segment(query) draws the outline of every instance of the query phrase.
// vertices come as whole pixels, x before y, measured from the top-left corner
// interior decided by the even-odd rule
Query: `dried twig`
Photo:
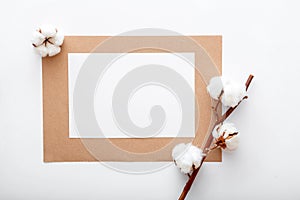
[[[201,167],[203,163],[207,157],[207,155],[210,151],[209,147],[211,146],[213,139],[213,138],[212,134],[210,134],[206,142],[204,147],[204,151],[205,155],[202,160],[199,167],[195,170],[193,172],[190,176],[179,198],[179,200],[184,200],[190,189]],[[229,108],[216,122],[213,127],[213,128],[217,125],[225,121],[232,113],[238,106],[241,102],[240,100],[239,104],[234,107]],[[245,84],[246,86],[246,90],[248,90],[249,84],[250,86],[252,80],[254,77],[253,75],[249,75],[249,76]],[[247,98],[246,96],[244,99]]]

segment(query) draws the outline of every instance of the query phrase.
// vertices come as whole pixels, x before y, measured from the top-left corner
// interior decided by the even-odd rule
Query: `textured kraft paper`
[[[68,77],[68,53],[91,53],[98,45],[110,36],[66,36],[64,42],[61,53],[53,57],[47,57],[42,59],[43,95],[43,131],[44,153],[44,162],[62,162],[95,161],[121,161],[128,162],[149,161],[153,162],[158,161],[172,161],[171,152],[174,145],[182,142],[186,143],[190,142],[194,139],[194,144],[201,146],[207,136],[207,131],[210,125],[210,120],[209,118],[211,110],[211,100],[206,91],[206,86],[200,75],[195,72],[195,95],[199,100],[198,105],[201,112],[197,126],[199,126],[196,133],[195,138],[121,138],[107,139],[103,138],[91,139],[87,139],[69,138]],[[140,39],[145,39],[150,43],[153,41],[171,44],[177,52],[192,52],[187,48],[183,48],[178,42],[183,36],[121,36],[119,46],[109,47],[102,53],[118,53],[122,52],[122,47],[128,43],[134,42],[138,43]],[[222,70],[222,36],[190,36],[195,42],[201,45],[221,73]],[[218,148],[209,155],[206,161],[217,162],[223,161],[221,152]],[[134,51],[137,52],[164,52],[163,50],[151,49]],[[195,57],[195,66],[200,62],[200,58]]]

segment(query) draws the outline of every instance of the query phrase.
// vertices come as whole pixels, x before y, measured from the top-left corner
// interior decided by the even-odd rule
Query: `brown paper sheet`
[[[44,162],[61,162],[84,161],[168,161],[172,161],[171,152],[174,145],[182,142],[186,143],[191,142],[194,138],[152,138],[142,139],[134,138],[126,139],[122,138],[108,139],[79,139],[69,138],[68,82],[68,53],[89,53],[100,43],[110,37],[106,36],[66,36],[61,53],[56,56],[42,59],[43,95],[43,106]],[[195,87],[196,95],[200,100],[199,106],[201,111],[199,122],[194,142],[200,146],[205,138],[209,127],[210,105],[210,99],[206,91],[206,87],[199,74],[195,74]],[[190,36],[194,41],[202,46],[221,73],[222,67],[222,36]],[[122,47],[128,43],[140,41],[141,37],[137,36],[124,36],[120,38],[120,43],[119,47],[110,47],[106,49],[106,53],[117,53],[122,52]],[[180,40],[182,36],[142,36],[150,43],[155,40],[161,43],[166,40],[176,41]],[[217,150],[209,155],[206,161],[220,162],[222,159],[221,151]],[[190,52],[190,50],[178,45],[173,48],[179,52]],[[153,48],[146,50],[140,50],[135,52],[161,52]],[[201,58],[195,58],[195,64],[199,63]]]

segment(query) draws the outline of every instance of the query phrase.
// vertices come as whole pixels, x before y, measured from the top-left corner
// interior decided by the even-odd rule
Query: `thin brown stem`
[[[212,147],[207,150],[207,155],[212,151],[218,148],[220,148],[220,146],[218,145],[216,145]]]
[[[204,147],[204,151],[205,155],[202,160],[199,167],[195,170],[193,172],[189,178],[179,198],[179,200],[184,200],[188,193],[199,171],[203,163],[207,157],[207,155],[210,151],[209,152],[209,147],[211,146],[213,139],[213,138],[212,134],[210,134],[206,142]],[[239,105],[242,102],[240,101],[238,105],[234,107],[229,108],[215,123],[216,124],[212,127],[214,128],[217,125],[225,121]],[[249,76],[245,84],[246,85],[246,89],[247,91],[249,87],[251,83],[251,82],[254,77],[253,75],[249,75]]]
[[[217,112],[218,107],[221,101],[221,98],[224,92],[224,90],[222,90],[218,98],[218,100],[214,108],[214,111]]]
[[[222,90],[218,98],[218,100],[216,104],[213,108],[213,111],[216,116],[217,120],[219,119],[218,108],[221,102],[221,98],[224,92],[224,90]]]

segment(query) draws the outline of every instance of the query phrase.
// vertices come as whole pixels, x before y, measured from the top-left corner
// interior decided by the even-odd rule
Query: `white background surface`
[[[237,79],[245,80],[250,72],[256,76],[249,92],[249,100],[243,103],[230,119],[236,123],[242,135],[241,148],[233,154],[224,154],[223,164],[205,164],[188,196],[191,199],[300,199],[300,174],[299,145],[300,135],[298,126],[300,117],[298,104],[300,96],[299,89],[300,58],[299,54],[300,40],[299,18],[300,18],[298,1],[251,1],[247,3],[240,1],[199,1],[156,0],[146,1],[134,0],[118,1],[112,0],[104,2],[86,0],[80,2],[27,0],[29,1],[7,1],[0,6],[1,37],[0,44],[0,199],[130,199],[176,199],[187,179],[173,166],[152,174],[138,175],[123,174],[111,170],[98,163],[62,163],[46,164],[42,162],[42,118],[41,59],[33,53],[30,43],[31,33],[37,25],[44,23],[58,24],[69,35],[114,35],[121,32],[137,28],[153,27],[170,29],[188,35],[223,34],[223,73]]]

